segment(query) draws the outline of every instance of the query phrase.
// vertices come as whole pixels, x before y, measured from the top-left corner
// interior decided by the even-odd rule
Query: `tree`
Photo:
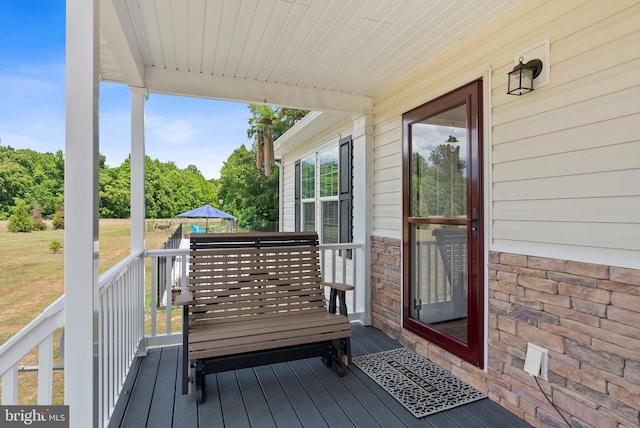
[[[459,148],[449,144],[438,145],[430,154],[428,166],[425,166],[426,170],[423,183],[426,187],[427,191],[425,196],[429,210],[428,214],[437,216],[452,217],[462,216],[466,215],[466,208],[464,195],[466,190],[466,182],[464,175],[466,164],[464,160],[460,159],[459,152]]]
[[[64,198],[64,154],[59,149],[55,154],[41,153],[26,149],[16,150],[10,147],[0,147],[0,219],[7,219],[14,210],[14,198],[22,200],[26,207],[34,207],[39,211],[38,224],[44,224],[41,219],[50,218],[56,220],[57,228],[64,228],[64,210],[60,211]],[[183,169],[178,168],[173,162],[162,162],[146,157],[145,162],[145,184],[146,212],[148,217],[155,218],[172,217],[176,214],[218,200],[214,182],[207,181],[195,165],[190,165]],[[102,218],[128,218],[130,214],[130,198],[131,164],[130,159],[125,159],[121,165],[113,168],[108,166],[105,157],[102,153],[99,157],[99,213]]]
[[[33,229],[33,225],[28,212],[27,206],[24,200],[16,198],[15,202],[15,206],[13,210],[13,214],[9,218],[7,226],[8,231],[13,232],[31,232]]]
[[[15,198],[24,198],[25,194],[31,183],[29,171],[22,165],[15,160],[15,150],[10,147],[0,147],[0,219],[7,219],[13,209]]]
[[[46,230],[47,226],[43,219],[41,211],[37,203],[36,202],[32,208],[31,207],[30,214],[30,219],[32,224],[33,230]]]
[[[272,180],[265,182],[260,171],[255,167],[255,151],[247,149],[244,144],[232,153],[222,166],[220,177],[217,181],[218,195],[223,201],[223,210],[238,217],[239,226],[248,230],[262,230],[267,228],[270,223],[277,221],[278,217],[278,168],[274,168]]]
[[[61,204],[58,209],[54,215],[52,219],[53,228],[57,230],[60,229],[64,229],[64,204]]]
[[[300,120],[310,112],[307,110],[300,110],[289,108],[281,108],[262,105],[250,104],[248,106],[252,116],[248,119],[249,127],[247,131],[247,136],[251,139],[255,139],[255,135],[257,131],[257,124],[260,119],[265,117],[273,120],[273,139],[275,140],[296,124]]]
[[[238,217],[238,226],[248,230],[264,230],[271,227],[278,220],[279,212],[279,195],[278,182],[279,170],[277,166],[272,168],[269,182],[264,181],[261,170],[256,168],[256,148],[255,137],[258,130],[258,121],[262,118],[272,119],[273,133],[273,140],[277,139],[306,115],[309,111],[249,104],[251,116],[248,120],[249,127],[247,131],[248,137],[255,139],[250,150],[243,145],[235,150],[224,163],[219,178],[215,183],[219,197],[224,201],[223,209],[228,212]]]
[[[60,149],[55,155],[51,153],[40,153],[27,149],[16,150],[10,147],[0,147],[0,218],[6,218],[14,205],[14,198],[19,198],[24,200],[28,206],[37,204],[41,209],[42,215],[46,217],[53,214],[62,200],[64,188],[64,158]]]
[[[274,107],[261,105],[249,104],[249,108],[252,114],[248,121],[249,127],[247,134],[249,138],[253,138],[252,150],[256,153],[256,166],[263,171],[263,176],[266,181],[271,180],[271,169],[275,166],[275,162],[273,150],[273,141],[278,138],[308,113],[308,111]]]
[[[99,169],[99,212],[101,217],[106,218],[128,218],[130,215],[130,163],[128,158],[118,167],[110,168],[105,165]]]

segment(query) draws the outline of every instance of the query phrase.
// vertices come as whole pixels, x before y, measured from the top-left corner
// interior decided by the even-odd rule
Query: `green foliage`
[[[24,200],[20,199],[16,199],[14,208],[13,213],[9,218],[7,225],[8,232],[31,232],[33,229],[33,225],[28,213],[27,206]]]
[[[243,145],[234,151],[223,165],[220,178],[215,182],[219,198],[223,200],[222,209],[238,217],[238,226],[243,229],[252,231],[257,230],[268,230],[278,221],[279,211],[279,191],[278,187],[279,168],[273,166],[269,181],[265,182],[261,171],[256,168],[256,148],[255,137],[257,130],[257,124],[260,119],[265,117],[273,120],[273,135],[274,141],[306,115],[309,111],[286,108],[278,108],[262,105],[248,104],[251,114],[248,120],[249,127],[247,131],[248,137],[255,140],[250,150]]]
[[[100,161],[99,178],[99,209],[100,217],[105,218],[126,218],[130,217],[130,162],[127,158],[119,167],[109,168],[104,162]]]
[[[59,253],[62,247],[62,243],[57,239],[53,238],[55,239],[51,239],[49,245],[49,251],[54,254],[55,254]]]
[[[207,204],[217,205],[221,198],[224,202],[221,209],[237,216],[241,225],[250,230],[264,230],[278,220],[278,167],[273,167],[270,181],[265,183],[261,171],[256,168],[256,155],[255,148],[248,149],[243,145],[231,155],[222,168],[220,179],[207,181],[195,165],[190,165],[184,169],[179,168],[173,163],[145,158],[145,201],[147,218],[173,218],[176,214]],[[33,230],[27,207],[37,207],[39,214],[34,217],[38,225],[43,224],[42,218],[52,218],[54,229],[64,228],[64,157],[61,151],[43,154],[30,150],[19,150],[0,146],[0,219],[7,218],[13,210],[11,226],[17,230]],[[99,156],[99,213],[102,218],[130,218],[130,196],[131,166],[130,159],[126,159],[119,167],[108,167],[104,154]],[[309,111],[253,105],[249,105],[250,112],[248,135],[254,137],[257,121],[262,117],[273,118],[273,136],[275,140],[309,112]],[[13,209],[13,198],[20,198],[22,206]]]
[[[428,158],[416,153],[412,154],[412,192],[411,215],[421,217],[433,216],[456,217],[466,214],[466,181],[464,175],[466,164],[464,160],[460,159],[458,148],[447,144],[440,145],[430,152]]]
[[[255,167],[255,151],[248,149],[243,145],[235,150],[223,164],[220,177],[216,182],[219,197],[223,200],[222,210],[238,217],[238,224],[241,228],[252,231],[265,229],[269,224],[278,220],[279,211],[278,198],[278,182],[279,168],[273,168],[271,181],[265,182],[260,171]]]
[[[263,105],[249,104],[248,107],[251,113],[251,116],[248,121],[249,127],[247,131],[247,136],[253,140],[257,130],[257,121],[261,118],[265,117],[273,120],[273,139],[275,140],[283,134],[309,112],[308,110],[300,110],[288,108],[279,108]]]
[[[213,184],[207,181],[197,167],[190,165],[183,169],[178,168],[173,162],[162,162],[145,157],[145,191],[146,213],[147,218],[171,218],[181,212],[187,211],[205,204],[210,204],[218,200]],[[130,159],[126,159],[119,167],[109,168],[104,163],[100,170],[100,216],[104,218],[128,218],[130,214],[130,192],[131,170]]]
[[[46,230],[47,226],[43,218],[38,204],[36,203],[30,211],[30,217],[32,224],[34,230]]]
[[[0,147],[0,218],[7,218],[13,206],[14,198],[19,198],[24,200],[28,206],[38,205],[44,218],[53,214],[61,202],[64,189],[64,160],[62,150],[55,153],[39,153],[29,149],[22,149],[16,150],[10,147]]]
[[[145,197],[146,201],[146,213],[148,218],[170,218],[175,216],[179,213],[193,209],[205,204],[217,204],[218,196],[212,183],[206,180],[197,167],[190,165],[185,169],[180,169],[172,162],[161,163],[157,160],[152,160],[147,157],[146,162]]]
[[[60,229],[64,229],[64,204],[61,204],[56,212],[53,216],[52,220],[53,228],[57,230]]]
[[[0,219],[7,219],[14,210],[14,198],[19,198],[24,202],[26,211],[30,207],[36,208],[39,213],[34,219],[38,228],[45,224],[42,219],[51,217],[54,221],[54,228],[60,229],[64,228],[64,211],[62,207],[64,198],[64,157],[61,151],[51,154],[0,146]],[[171,218],[177,214],[205,204],[215,203],[218,199],[213,183],[206,180],[196,166],[190,165],[183,169],[178,168],[173,162],[162,162],[146,157],[145,162],[145,183],[146,213],[148,218]],[[99,155],[99,213],[102,218],[130,218],[130,184],[131,170],[130,159],[126,159],[120,166],[111,168],[107,165],[105,155]],[[20,229],[25,228],[27,224],[14,226]]]

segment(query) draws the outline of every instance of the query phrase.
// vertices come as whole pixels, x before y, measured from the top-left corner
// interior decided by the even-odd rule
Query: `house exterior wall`
[[[523,371],[528,341],[549,349],[548,381],[539,380],[542,388],[573,426],[601,428],[633,427],[640,425],[640,284],[640,270],[510,253],[491,252],[489,260],[489,291],[488,366],[486,371],[478,368],[401,328],[399,315],[400,301],[400,239],[372,237],[372,325],[381,329],[407,347],[424,356],[485,393],[508,410],[537,427],[561,427],[566,426],[538,388],[534,379]]]
[[[523,371],[527,342],[532,342],[549,349],[548,382],[541,381],[542,387],[569,420],[580,420],[581,426],[606,427],[633,427],[640,423],[640,271],[610,266],[491,251],[489,263],[490,278],[489,293],[490,316],[489,321],[489,353],[487,379],[487,390],[490,397],[534,425],[562,426],[561,420],[540,392],[533,378]]]
[[[640,106],[640,75],[637,71],[640,59],[638,23],[640,12],[638,1],[619,1],[607,3],[595,1],[527,2],[418,72],[374,99],[374,123],[373,230],[376,235],[400,238],[401,234],[401,114],[477,78],[483,78],[485,95],[486,201],[491,224],[488,236],[491,249],[563,258],[570,253],[576,260],[640,268],[640,225],[635,214],[640,206],[640,187],[635,185],[640,177]],[[516,53],[548,38],[550,54],[550,83],[521,98],[506,94],[507,74],[513,67]]]
[[[295,231],[294,183],[295,179],[295,162],[305,156],[309,155],[317,148],[327,143],[333,142],[337,145],[340,138],[353,134],[353,122],[351,118],[347,118],[307,140],[303,141],[297,141],[289,147],[277,150],[277,156],[281,158],[281,173],[283,176],[281,202],[281,211],[280,215],[282,231]]]
[[[636,1],[568,1],[529,1],[403,81],[374,99],[374,123],[371,264],[371,294],[372,324],[489,395],[494,400],[535,426],[563,426],[561,419],[523,369],[528,341],[549,349],[549,381],[540,381],[543,389],[575,427],[640,427],[640,240],[640,139],[640,26],[640,4]],[[402,145],[402,113],[480,77],[484,84],[485,237],[486,252],[485,293],[488,303],[486,368],[480,370],[401,327]],[[516,53],[548,39],[550,83],[522,97],[506,96],[507,74],[513,67]]]

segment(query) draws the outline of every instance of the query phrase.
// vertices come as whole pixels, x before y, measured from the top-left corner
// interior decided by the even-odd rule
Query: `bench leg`
[[[346,294],[344,290],[337,290],[332,288],[330,291],[329,305],[328,312],[334,314],[338,312],[342,315],[348,316],[346,304]]]
[[[205,383],[204,364],[202,360],[197,360],[195,370],[195,376],[196,402],[199,405],[203,403],[205,398]]]
[[[190,380],[189,363],[187,353],[185,353],[183,347],[182,358],[182,393],[183,395],[191,393],[189,386]]]
[[[326,366],[331,368],[339,377],[343,377],[346,372],[346,365],[343,360],[344,339],[339,339],[331,343],[328,354],[321,357],[323,362]]]
[[[181,352],[182,356],[182,394],[184,395],[190,393],[190,375],[188,355],[188,311],[186,305],[183,308],[183,324],[182,322],[183,330],[183,343]]]

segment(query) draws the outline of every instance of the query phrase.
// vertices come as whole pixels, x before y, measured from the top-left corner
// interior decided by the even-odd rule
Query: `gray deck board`
[[[114,427],[172,427],[189,428],[212,427],[304,427],[308,428],[325,427],[395,427],[449,428],[486,427],[530,428],[530,425],[488,399],[478,401],[423,418],[417,419],[385,391],[355,366],[351,364],[345,377],[339,378],[317,358],[288,362],[214,374],[206,376],[206,399],[201,406],[196,405],[195,394],[181,395],[181,346],[150,349],[147,356],[136,361],[131,370],[109,426]],[[401,347],[401,345],[377,329],[353,324],[352,352],[355,357]]]
[[[131,392],[131,398],[124,414],[123,422],[123,426],[146,426],[151,405],[151,401],[156,380],[160,361],[161,351],[149,353],[142,364],[138,373],[137,379]]]
[[[276,427],[276,425],[270,410],[264,393],[257,379],[255,371],[251,368],[236,370],[237,377],[244,399],[247,415],[252,426],[269,428]]]
[[[326,426],[325,420],[314,402],[308,394],[297,375],[289,364],[285,363],[281,363],[273,365],[274,371],[287,397],[303,426],[314,427],[321,427]]]
[[[177,375],[178,353],[178,347],[168,347],[162,349],[158,369],[158,373],[166,373],[166,376],[158,376],[154,389],[147,425],[160,428],[171,428],[172,425],[174,406]]]
[[[270,410],[270,414],[274,419],[277,426],[300,426],[300,422],[295,411],[289,402],[284,391],[281,386],[276,377],[272,366],[261,366],[255,368],[255,372],[265,394],[265,397]]]

